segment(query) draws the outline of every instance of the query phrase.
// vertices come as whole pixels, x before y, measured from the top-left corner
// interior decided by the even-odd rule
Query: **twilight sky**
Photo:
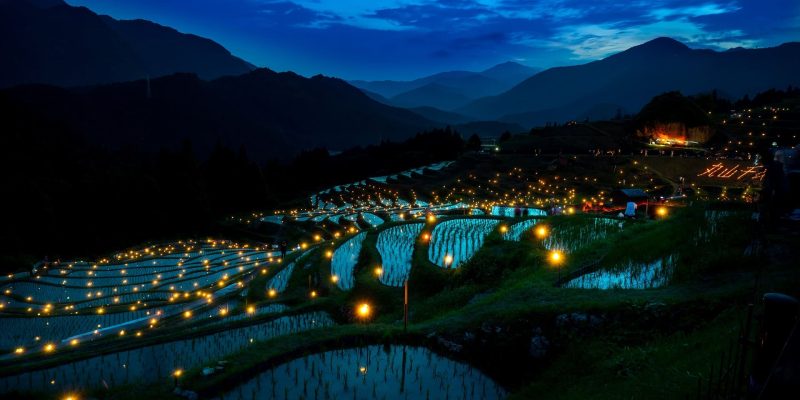
[[[505,61],[514,60],[527,65],[545,67],[582,63],[604,57],[656,37],[668,35],[696,48],[767,47],[790,41],[800,41],[800,0],[538,0],[387,0],[66,0],[69,4],[86,6],[96,12],[120,19],[142,18],[215,40],[237,55],[257,65],[280,71],[291,70],[307,76],[319,73],[349,79],[410,79],[445,70],[480,70]]]

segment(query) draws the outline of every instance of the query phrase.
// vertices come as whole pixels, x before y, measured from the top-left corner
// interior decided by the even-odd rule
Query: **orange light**
[[[660,217],[665,217],[668,213],[668,209],[665,207],[659,207],[658,209],[657,207],[656,214]]]
[[[508,231],[508,227],[504,225],[500,226],[500,232],[502,233],[506,233]]]
[[[277,292],[276,290],[271,288],[268,292],[268,296],[271,298],[273,298],[277,296]]]
[[[371,308],[369,304],[367,303],[361,303],[357,308],[357,313],[360,318],[365,319],[369,317],[371,313]]]
[[[432,223],[436,221],[436,216],[433,214],[429,214],[427,217],[427,221],[430,223]]]
[[[187,319],[191,317],[192,316],[192,312],[188,310],[183,313],[184,318],[188,318]]]
[[[317,292],[315,291],[311,291],[310,296],[312,299],[317,297]]]
[[[374,272],[375,275],[377,276],[381,276],[383,274],[383,270],[382,267],[378,266],[379,267],[375,267]]]
[[[181,376],[183,372],[183,370],[181,369],[177,369],[173,372],[173,376],[177,378]]]
[[[564,258],[564,256],[561,252],[557,250],[554,250],[550,252],[549,260],[554,264],[558,264],[562,262]]]
[[[543,226],[541,226],[537,228],[535,232],[537,237],[541,239],[542,238],[544,238],[548,235],[548,231],[547,227]]]
[[[44,351],[48,353],[53,352],[55,349],[55,345],[51,343],[47,343],[43,348]]]
[[[247,313],[250,314],[254,314],[256,312],[256,308],[253,306],[248,306],[247,309]]]
[[[14,353],[20,355],[18,354],[23,354],[25,352],[25,348],[23,347],[17,347],[14,351]]]
[[[331,282],[333,283],[337,283],[339,279],[338,276],[334,275],[332,275],[331,278]]]

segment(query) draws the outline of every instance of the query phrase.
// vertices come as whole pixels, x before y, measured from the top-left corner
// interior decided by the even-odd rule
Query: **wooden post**
[[[404,332],[407,332],[408,318],[408,280],[407,278],[404,282]]]

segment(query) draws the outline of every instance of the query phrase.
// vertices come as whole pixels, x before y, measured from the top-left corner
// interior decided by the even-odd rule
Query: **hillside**
[[[402,139],[436,124],[414,113],[375,102],[357,89],[338,79],[321,76],[307,78],[291,73],[278,73],[265,69],[259,69],[243,75],[205,81],[192,74],[179,74],[150,80],[149,84],[144,80],[78,89],[64,89],[47,86],[22,86],[0,91],[0,100],[23,110],[33,118],[46,119],[62,126],[62,131],[78,133],[91,143],[109,147],[133,146],[146,151],[156,151],[162,148],[179,148],[187,139],[201,155],[206,154],[219,142],[233,148],[245,147],[258,161],[274,157],[287,158],[301,150],[323,146],[333,150],[375,143],[385,139]]]
[[[576,66],[552,68],[535,75],[500,95],[480,99],[458,110],[462,114],[472,115],[485,119],[500,119],[532,127],[548,121],[563,121],[587,114],[587,110],[596,109],[598,104],[603,104],[605,109],[614,110],[616,105],[626,113],[635,113],[654,96],[669,91],[679,91],[687,95],[714,90],[734,98],[775,87],[779,88],[800,84],[800,76],[796,72],[800,67],[800,43],[788,43],[774,48],[742,49],[722,52],[692,49],[670,38],[659,38],[598,61]]]
[[[506,62],[478,72],[464,71],[451,71],[439,73],[409,81],[363,81],[357,80],[349,82],[364,91],[376,93],[390,100],[392,104],[405,107],[435,107],[447,111],[460,107],[475,99],[486,96],[498,94],[510,88],[539,71],[538,69],[522,65],[515,62]]]
[[[183,72],[195,73],[205,79],[245,73],[254,67],[229,53],[225,48],[211,40],[188,34],[144,20],[123,21],[96,14],[84,7],[72,7],[61,1],[23,0],[0,0],[0,52],[5,60],[0,65],[0,88],[21,84],[42,83],[63,86],[79,86],[135,80]]]

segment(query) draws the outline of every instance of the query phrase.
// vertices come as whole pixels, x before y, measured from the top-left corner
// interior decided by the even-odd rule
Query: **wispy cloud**
[[[659,36],[669,36],[695,47],[719,49],[773,45],[800,38],[800,0],[423,0],[193,0],[190,8],[185,2],[176,0],[66,0],[71,4],[81,5],[122,18],[147,18],[188,31],[212,37],[244,57],[260,65],[293,70],[307,74],[321,72],[347,77],[368,78],[409,78],[448,69],[482,68],[513,59],[525,59],[528,64],[545,67],[568,64],[602,58]]]
[[[661,20],[673,17],[696,17],[721,14],[733,12],[738,10],[741,8],[734,4],[720,4],[708,3],[703,5],[669,8],[659,8],[655,9],[646,15]]]

